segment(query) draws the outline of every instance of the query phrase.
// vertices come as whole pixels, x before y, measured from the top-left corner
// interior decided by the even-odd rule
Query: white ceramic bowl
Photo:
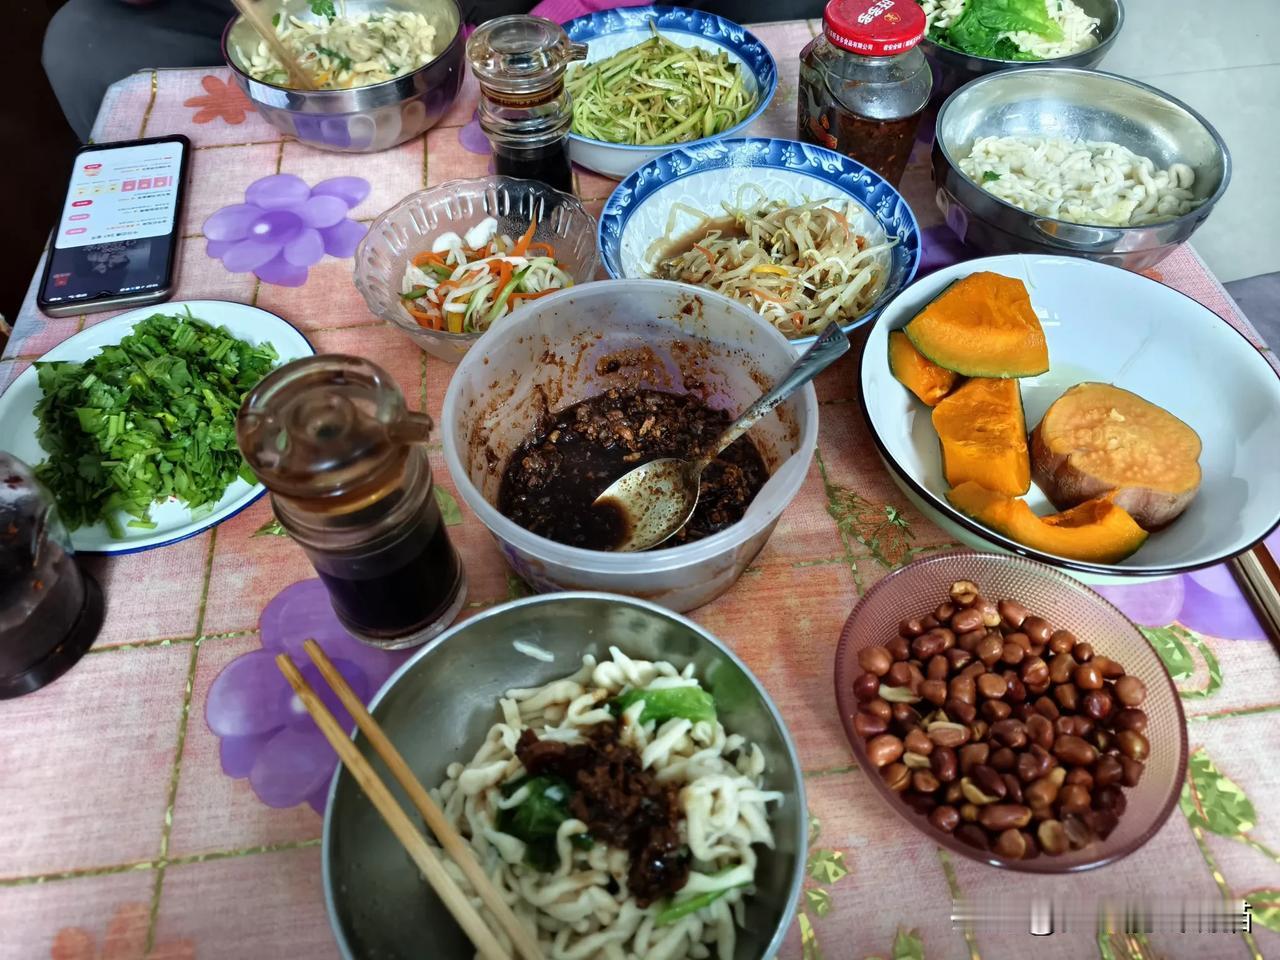
[[[531,533],[502,515],[495,506],[502,474],[511,453],[532,430],[541,412],[559,410],[615,386],[640,385],[676,393],[694,393],[714,408],[740,412],[790,368],[795,360],[787,340],[753,311],[729,299],[682,284],[653,280],[627,280],[585,284],[532,302],[507,321],[484,334],[458,366],[447,391],[441,421],[446,464],[464,502],[490,530],[511,567],[537,591],[592,590],[635,596],[683,612],[708,602],[732,586],[767,541],[781,513],[799,491],[811,463],[817,435],[818,411],[815,389],[809,384],[749,432],[771,474],[739,522],[714,535],[686,545],[637,553],[617,553],[570,547]]]
[[[606,10],[576,18],[564,25],[571,41],[588,44],[589,50],[586,63],[596,62],[649,39],[652,22],[668,40],[682,46],[727,53],[730,60],[741,65],[745,84],[757,94],[757,105],[741,123],[712,137],[682,143],[651,146],[616,144],[570,133],[569,150],[573,161],[604,176],[621,179],[637,168],[675,147],[702,143],[742,134],[768,106],[777,88],[778,72],[773,56],[760,40],[740,25],[711,13],[679,7],[647,6]]]
[[[860,388],[863,409],[880,454],[898,485],[926,515],[966,544],[985,549],[994,547],[1095,576],[1155,576],[1192,570],[1233,557],[1266,536],[1280,520],[1280,377],[1258,350],[1225,321],[1194,300],[1142,275],[1080,259],[1037,255],[1010,255],[963,262],[915,282],[886,308],[870,334],[862,362]],[[952,281],[981,270],[1023,279],[1046,334],[1051,367],[1048,373],[1020,381],[1028,430],[1038,424],[1048,406],[1069,387],[1084,380],[1114,383],[1170,411],[1195,429],[1202,439],[1202,487],[1186,512],[1165,529],[1153,533],[1137,552],[1114,566],[1084,563],[1028,549],[962,514],[949,505],[938,440],[927,409],[890,374],[887,359],[887,333],[903,326]],[[1034,485],[1025,499],[1036,513],[1052,513],[1054,509]]]

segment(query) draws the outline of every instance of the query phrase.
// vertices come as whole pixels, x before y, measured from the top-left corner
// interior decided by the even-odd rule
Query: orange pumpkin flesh
[[[1018,381],[1011,379],[974,378],[968,381],[938,403],[933,409],[932,422],[941,442],[944,473],[952,487],[971,480],[995,492],[1015,496],[1026,493],[1030,486],[1030,466],[1025,423]]]
[[[1198,463],[1202,443],[1194,430],[1172,414],[1126,390],[1104,383],[1081,383],[1069,389],[1051,405],[1032,435],[1032,464],[1036,482],[1056,507],[1063,510],[1104,494],[1132,515],[1137,523],[1149,531],[1167,525],[1186,509],[1200,487],[1201,473]]]
[[[1089,500],[1065,512],[1045,517],[1037,516],[1025,502],[984,488],[975,483],[967,482],[952,488],[947,495],[951,503],[960,511],[1014,541],[1041,552],[1089,563],[1114,564],[1134,553],[1146,540],[1147,534],[1125,510],[1104,498]]]
[[[956,373],[934,364],[917,351],[904,332],[900,330],[891,331],[888,337],[889,363],[892,374],[926,405],[933,406],[950,392],[959,378]]]
[[[1049,370],[1049,358],[1045,336],[1022,281],[986,271],[975,273],[954,282],[905,326],[905,332],[915,347],[933,363],[967,376],[1001,378],[1036,376]]]

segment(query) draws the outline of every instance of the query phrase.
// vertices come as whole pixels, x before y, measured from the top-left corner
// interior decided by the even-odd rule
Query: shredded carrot
[[[833,216],[841,226],[844,232],[846,242],[848,242],[852,234],[850,225],[846,216],[842,213],[832,209]]]
[[[513,302],[519,300],[530,300],[539,298],[559,291],[554,288],[549,288],[541,291],[528,293],[522,292],[514,292],[509,299]]]
[[[416,266],[420,267],[427,263],[443,266],[447,266],[446,262],[441,254],[428,251],[415,255],[411,262]]]
[[[803,328],[804,313],[798,311],[791,314],[790,318],[789,318],[795,330],[800,332]]]
[[[512,277],[513,273],[513,268],[511,264],[505,261],[499,261],[494,265],[496,269],[498,285],[497,292],[501,292]]]
[[[752,287],[747,290],[760,299],[785,306],[787,302],[783,299],[773,295],[757,287]]]
[[[537,226],[536,218],[534,218],[525,232],[516,243],[512,251],[512,256],[525,256]]]
[[[420,326],[427,327],[434,329],[440,329],[440,325],[441,319],[438,311],[432,312],[422,310],[411,304],[406,306],[410,313],[418,322]]]
[[[535,251],[543,251],[543,255],[554,259],[556,255],[553,247],[550,243],[537,242],[528,244],[528,253],[531,254]]]
[[[713,268],[717,266],[717,259],[709,248],[699,244],[694,244],[693,248],[703,253],[709,263]]]

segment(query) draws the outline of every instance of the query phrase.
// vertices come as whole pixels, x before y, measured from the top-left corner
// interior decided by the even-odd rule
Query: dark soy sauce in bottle
[[[467,41],[466,55],[481,86],[479,122],[492,146],[496,173],[515,178],[536,180],[572,195],[573,181],[567,139],[572,123],[571,99],[564,86],[564,73],[569,63],[586,58],[587,45],[572,43],[560,25],[540,17],[519,15],[496,18],[480,26]]]
[[[282,526],[305,551],[328,590],[335,614],[352,635],[376,646],[396,648],[422,643],[446,629],[465,601],[465,576],[436,501],[425,446],[432,424],[427,415],[408,411],[401,393],[385,370],[359,357],[323,354],[289,363],[269,375],[247,396],[236,425],[240,447],[253,470],[271,492],[273,509]]]

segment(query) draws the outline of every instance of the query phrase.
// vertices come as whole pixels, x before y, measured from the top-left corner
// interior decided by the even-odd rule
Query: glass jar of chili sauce
[[[925,15],[915,0],[829,0],[824,12],[824,32],[807,45],[801,54],[798,106],[798,139],[839,151],[873,169],[895,187],[903,176],[932,87],[931,69],[918,44],[927,29]]]

